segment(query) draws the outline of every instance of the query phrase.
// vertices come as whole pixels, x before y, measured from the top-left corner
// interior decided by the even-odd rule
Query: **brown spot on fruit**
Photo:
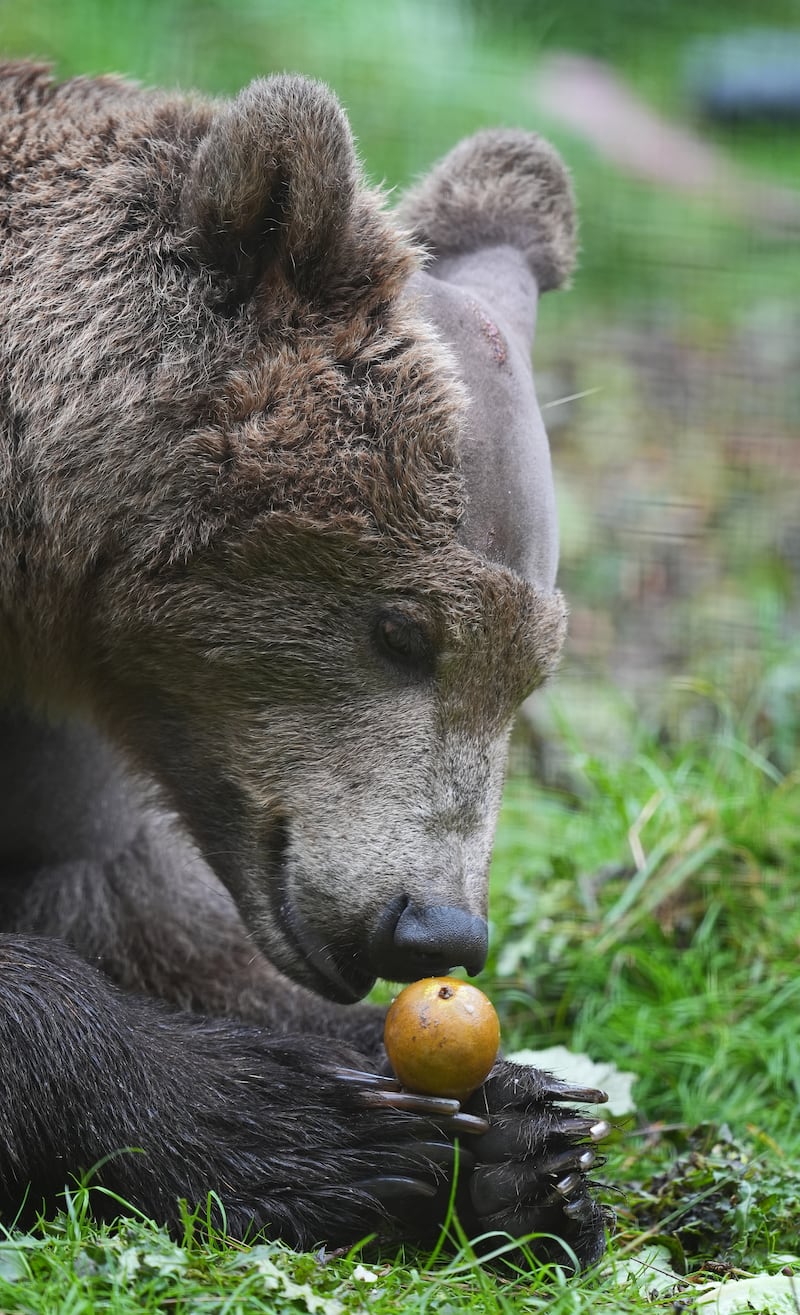
[[[453,977],[434,977],[420,980],[404,988],[390,1006],[385,1023],[384,1044],[394,1072],[404,1086],[415,1092],[464,1100],[483,1082],[494,1064],[498,1052],[500,1033],[497,1015],[490,1001],[477,987]]]

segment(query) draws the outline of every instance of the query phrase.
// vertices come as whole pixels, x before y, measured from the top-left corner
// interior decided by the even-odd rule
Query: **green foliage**
[[[777,756],[797,763],[798,705],[767,734],[775,671],[798,670],[797,653],[770,666],[740,705],[704,682],[684,682],[680,698],[714,703],[715,730],[701,740],[654,737],[645,730],[630,731],[630,751],[621,757],[583,753],[572,740],[570,792],[544,791],[522,777],[510,781],[495,858],[496,994],[508,1047],[562,1043],[636,1073],[637,1124],[618,1128],[607,1172],[609,1182],[625,1182],[623,1198],[616,1201],[622,1250],[647,1228],[677,1247],[692,1270],[706,1263],[764,1269],[779,1255],[796,1251],[800,1075],[798,954],[800,925],[795,876],[800,860],[800,773],[776,766]]]
[[[721,713],[723,725],[710,741],[666,746],[645,742],[619,764],[590,754],[580,760],[579,801],[538,791],[529,781],[512,782],[495,860],[504,875],[493,908],[504,929],[496,964],[515,1042],[546,1044],[566,1041],[642,1074],[637,1096],[645,1107],[652,1094],[658,1098],[657,1118],[688,1123],[718,1119],[721,1101],[725,1119],[753,1118],[784,1145],[796,1144],[800,1059],[794,1019],[800,996],[796,965],[800,926],[791,874],[800,863],[800,777],[782,774],[766,755],[767,745],[755,749]]]
[[[753,1140],[738,1142],[728,1128],[708,1124],[692,1130],[686,1137],[673,1136],[678,1152],[661,1172],[657,1172],[645,1183],[631,1184],[627,1213],[637,1224],[667,1237],[674,1256],[679,1249],[682,1265],[692,1265],[693,1260],[724,1257],[727,1264],[759,1268],[766,1254],[778,1255],[796,1235],[800,1226],[800,1176],[794,1164],[766,1157]]]

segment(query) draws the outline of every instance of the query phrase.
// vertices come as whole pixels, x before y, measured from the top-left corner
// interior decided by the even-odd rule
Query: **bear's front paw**
[[[588,1174],[597,1161],[595,1145],[611,1131],[606,1120],[583,1116],[568,1104],[601,1103],[607,1098],[599,1091],[570,1085],[545,1072],[501,1060],[467,1106],[470,1113],[490,1119],[490,1131],[469,1141],[474,1163],[458,1199],[462,1221],[475,1235],[497,1231],[521,1240],[532,1234],[548,1235],[531,1240],[531,1250],[540,1257],[570,1265],[572,1252],[582,1268],[591,1264],[603,1253],[608,1214],[595,1200]]]
[[[414,1093],[404,1089],[396,1078],[345,1067],[332,1070],[333,1078],[351,1093],[348,1103],[377,1120],[371,1130],[370,1147],[377,1171],[357,1180],[353,1185],[358,1191],[368,1194],[401,1235],[422,1239],[431,1236],[443,1219],[449,1194],[449,1185],[458,1165],[460,1175],[468,1175],[474,1164],[471,1148],[476,1138],[489,1132],[490,1122],[482,1115],[463,1112],[457,1100]],[[461,1141],[458,1151],[454,1143],[457,1137]]]

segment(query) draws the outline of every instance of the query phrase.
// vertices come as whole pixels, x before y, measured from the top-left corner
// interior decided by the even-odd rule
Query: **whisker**
[[[552,408],[573,401],[587,397],[602,391],[601,385],[556,399],[552,401],[542,404],[541,409],[543,410]]]

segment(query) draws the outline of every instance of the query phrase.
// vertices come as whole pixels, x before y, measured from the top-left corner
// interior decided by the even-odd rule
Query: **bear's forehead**
[[[459,461],[459,444],[465,401],[451,356],[425,324],[401,309],[386,308],[380,318],[363,316],[322,327],[316,322],[285,324],[235,369],[209,403],[208,418],[197,438],[205,455],[217,452],[222,478],[246,486],[260,516],[269,512],[294,513],[300,524],[349,528],[353,534],[390,535],[399,548],[410,541],[427,550],[451,541],[463,514],[465,497]]]

